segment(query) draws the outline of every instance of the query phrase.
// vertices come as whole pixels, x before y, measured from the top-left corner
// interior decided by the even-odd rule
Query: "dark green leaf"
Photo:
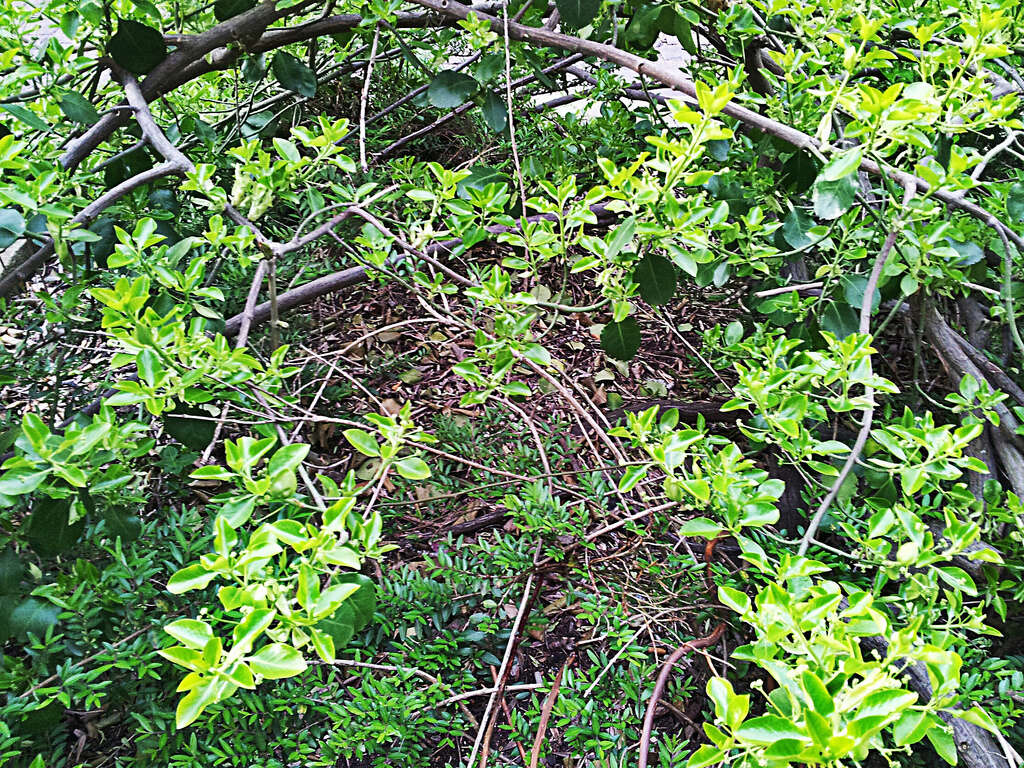
[[[719,162],[723,162],[727,160],[729,154],[730,144],[729,140],[725,139],[716,139],[707,142],[707,150],[713,159]]]
[[[336,651],[340,652],[351,640],[355,632],[355,610],[347,599],[330,618],[322,620],[317,624],[317,628],[329,635],[334,641]]]
[[[510,184],[510,178],[497,169],[489,166],[477,165],[470,169],[470,175],[458,183],[457,190],[458,196],[464,199],[469,199],[468,189],[481,191],[489,184]]]
[[[53,604],[34,598],[28,598],[16,606],[10,616],[10,631],[12,635],[25,639],[30,632],[40,638],[44,637],[48,628],[56,624],[58,619],[59,609]]]
[[[139,517],[124,510],[116,509],[109,509],[104,512],[103,517],[107,530],[111,537],[120,538],[123,543],[127,543],[136,540],[141,533],[142,523]]]
[[[569,30],[577,30],[590,24],[597,15],[601,5],[600,0],[556,0],[556,6],[560,13],[562,25]]]
[[[508,115],[505,101],[495,92],[489,90],[485,93],[483,101],[482,111],[485,122],[492,131],[496,133],[502,133],[506,128],[508,121]]]
[[[445,70],[437,74],[428,86],[427,94],[430,104],[438,108],[449,109],[457,107],[469,100],[477,92],[478,84],[474,78],[466,74],[449,70]]]
[[[822,329],[834,334],[840,340],[844,339],[851,334],[857,332],[859,328],[859,313],[854,311],[847,303],[833,302],[826,309],[822,315],[820,323]]]
[[[214,6],[214,13],[215,17],[218,21],[222,21],[238,15],[256,6],[256,0],[217,0]]]
[[[1007,212],[1010,218],[1018,223],[1024,222],[1024,183],[1019,182],[1011,185],[1007,193],[1006,204]]]
[[[117,30],[107,45],[107,52],[115,62],[130,72],[139,75],[146,74],[156,67],[167,56],[167,49],[162,34],[155,29],[130,19],[119,19]]]
[[[70,521],[71,499],[56,499],[44,498],[37,501],[27,522],[28,527],[27,534],[29,542],[38,553],[44,556],[55,556],[71,548],[79,539],[86,523],[83,517],[71,525]]]
[[[18,602],[16,597],[8,595],[0,595],[0,647],[10,639],[11,634],[10,617]]]
[[[814,220],[800,209],[791,209],[783,220],[781,229],[784,240],[792,249],[803,249],[815,241],[807,233],[814,225]]]
[[[867,287],[868,278],[863,275],[844,275],[840,281],[843,288],[845,297],[847,302],[853,309],[857,310],[858,315],[864,299],[864,295]],[[878,307],[880,303],[880,294],[876,286],[873,294],[871,304],[871,312],[874,312]]]
[[[17,592],[24,571],[24,567],[21,559],[9,544],[0,556],[0,595],[10,595]]]
[[[955,240],[951,238],[946,238],[947,243],[962,257],[954,262],[957,267],[967,267],[979,262],[984,258],[984,250],[976,243],[972,241],[963,242]]]
[[[782,169],[781,181],[783,185],[790,188],[797,194],[801,194],[811,187],[817,176],[819,168],[819,163],[811,154],[803,150],[799,150],[794,154],[783,164]]]
[[[176,440],[191,449],[199,451],[205,449],[213,439],[217,423],[209,418],[209,412],[201,408],[178,405],[173,412],[164,414],[163,419],[164,431]],[[205,419],[189,417],[205,416]]]
[[[610,322],[602,329],[600,340],[602,349],[611,357],[621,360],[630,360],[635,356],[639,348],[641,340],[640,330],[635,318],[628,317],[620,322]]]
[[[307,98],[311,98],[316,94],[317,82],[315,73],[295,57],[285,51],[279,51],[274,57],[272,63],[272,70],[279,83],[286,89]]]
[[[475,79],[479,82],[485,84],[492,80],[499,74],[504,71],[504,56],[499,53],[485,55],[481,58],[474,68]]]
[[[667,303],[671,298],[675,291],[677,283],[677,277],[675,268],[669,260],[659,254],[649,253],[634,267],[632,278],[638,285],[640,294],[645,301],[655,306]]]
[[[352,618],[351,622],[354,632],[358,632],[372,620],[376,606],[376,588],[374,582],[366,576],[358,573],[345,573],[335,578],[335,583],[347,584],[351,583],[360,585],[358,589],[348,597],[343,605],[349,606],[352,610]]]
[[[644,5],[636,11],[627,27],[625,34],[626,41],[631,47],[643,51],[652,48],[660,33],[658,22],[663,7],[659,5]]]
[[[86,125],[94,125],[99,119],[99,114],[93,105],[81,95],[75,92],[69,91],[61,96],[58,106],[69,120]]]
[[[244,80],[249,83],[255,83],[260,81],[266,74],[266,69],[265,56],[262,54],[248,56],[242,61],[241,72]]]
[[[694,42],[691,22],[680,13],[676,18],[675,26],[673,33],[677,38],[682,48],[691,55],[697,55],[697,50]]]
[[[148,197],[148,202],[150,207],[169,212],[173,214],[177,214],[180,208],[177,199],[173,190],[167,189],[156,189],[151,192]]]

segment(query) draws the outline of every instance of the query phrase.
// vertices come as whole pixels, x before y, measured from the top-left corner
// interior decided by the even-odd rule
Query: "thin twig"
[[[372,73],[377,50],[380,32],[380,24],[375,25],[371,48],[361,95],[359,118],[359,157],[361,170],[365,173],[369,170],[366,159],[366,109]]]
[[[875,408],[874,389],[871,385],[865,385],[864,397],[868,404],[864,411],[862,424],[852,448],[838,475],[810,521],[801,539],[798,555],[805,555],[822,521],[860,456],[869,436]],[[860,310],[858,330],[860,334],[868,334],[870,330],[870,318],[874,295],[883,268],[895,244],[900,232],[902,222],[898,219],[893,225],[876,258],[866,286]],[[904,190],[903,206],[905,210],[915,193],[915,187],[908,183]]]

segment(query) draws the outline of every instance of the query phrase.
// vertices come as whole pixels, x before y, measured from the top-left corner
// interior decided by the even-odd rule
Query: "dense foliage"
[[[27,4],[8,0],[0,25],[0,429],[0,712],[0,765],[487,765],[701,766],[1020,765],[1023,733],[1024,342],[1017,323],[1024,265],[1024,7],[1008,0],[897,2],[522,0],[469,7],[453,0],[354,3],[125,0]]]

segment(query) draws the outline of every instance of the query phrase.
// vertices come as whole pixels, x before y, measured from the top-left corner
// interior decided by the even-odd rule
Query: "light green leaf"
[[[380,448],[375,438],[367,431],[360,429],[351,428],[344,430],[343,434],[348,442],[357,450],[363,454],[372,457],[380,457]]]
[[[421,480],[431,476],[431,471],[429,467],[423,459],[414,456],[410,456],[396,461],[394,465],[399,474],[406,479],[415,480]]]
[[[193,619],[181,619],[165,626],[164,631],[187,647],[197,651],[202,650],[213,635],[212,629],[206,622]]]
[[[208,571],[200,564],[196,563],[185,567],[174,573],[167,582],[167,590],[173,594],[180,594],[192,590],[205,588],[216,576],[216,572]]]
[[[267,679],[278,679],[290,677],[300,674],[307,668],[306,662],[299,651],[288,645],[281,643],[272,643],[262,648],[249,658],[249,663],[253,671]]]

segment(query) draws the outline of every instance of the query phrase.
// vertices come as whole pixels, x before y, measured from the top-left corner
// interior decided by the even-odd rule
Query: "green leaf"
[[[590,24],[596,17],[601,6],[600,0],[556,0],[556,6],[560,14],[562,24],[568,31],[577,30]]]
[[[176,709],[176,726],[179,730],[189,725],[197,719],[205,708],[216,701],[219,682],[215,679],[208,679],[190,691],[181,699]]]
[[[50,126],[37,115],[28,109],[18,104],[2,104],[0,108],[13,116],[22,123],[35,130],[45,132],[49,130]]]
[[[625,39],[628,44],[635,49],[645,51],[652,48],[660,33],[658,21],[662,11],[662,6],[655,4],[643,4],[635,11],[625,31]]]
[[[627,492],[633,489],[647,474],[649,468],[646,466],[634,466],[626,469],[621,478],[618,484],[618,490],[621,492]]]
[[[636,231],[636,217],[630,216],[620,224],[606,237],[607,245],[604,256],[608,259],[614,259],[625,247],[631,243]]]
[[[98,122],[100,116],[94,106],[90,102],[77,92],[69,91],[62,95],[58,103],[59,108],[68,119],[74,122],[90,126]]]
[[[364,455],[372,457],[380,457],[380,448],[375,438],[368,432],[361,429],[351,428],[344,430],[343,434],[348,442],[357,450]]]
[[[17,469],[6,472],[0,478],[0,494],[11,496],[27,495],[36,489],[50,473],[49,469],[37,471],[26,469]]]
[[[347,601],[330,617],[321,621],[315,626],[333,639],[335,650],[342,650],[352,638],[355,632],[355,623],[356,611]],[[353,597],[361,590],[357,590]]]
[[[667,303],[672,297],[675,292],[677,281],[676,269],[669,260],[659,254],[649,253],[634,266],[632,278],[638,285],[641,297],[648,303],[655,306]]]
[[[720,602],[734,611],[741,616],[745,615],[750,611],[751,603],[750,599],[745,593],[730,587],[724,585],[719,587],[718,594]]]
[[[815,215],[822,219],[831,220],[838,218],[850,208],[856,199],[857,187],[855,174],[835,180],[827,180],[820,177],[814,184],[812,195]]]
[[[272,476],[280,472],[291,470],[296,470],[309,453],[310,448],[309,444],[297,443],[282,447],[276,451],[269,461],[267,470],[268,475]]]
[[[804,249],[815,241],[807,234],[814,225],[814,220],[803,211],[795,208],[790,210],[783,220],[781,230],[785,242],[793,249]]]
[[[510,178],[497,169],[489,166],[475,165],[470,168],[470,175],[458,183],[457,188],[458,196],[463,199],[470,199],[469,190],[483,191],[488,184],[510,184]]]
[[[725,758],[725,752],[709,745],[702,745],[691,755],[686,764],[686,768],[704,768],[721,763]]]
[[[888,716],[901,711],[918,702],[918,694],[910,691],[889,689],[889,690],[877,691],[867,696],[862,703],[858,711],[858,718],[875,716],[879,715]]]
[[[216,465],[208,465],[198,468],[192,471],[188,477],[198,480],[207,480],[230,481],[234,476],[232,473],[223,467]]]
[[[117,31],[107,44],[107,53],[122,67],[135,75],[143,75],[148,73],[164,60],[167,54],[167,49],[162,34],[157,30],[133,20],[120,18],[118,22]]]
[[[998,728],[989,715],[977,705],[970,709],[965,711],[951,710],[952,714],[957,717],[995,734],[999,733]]]
[[[639,325],[633,317],[628,317],[620,322],[610,322],[602,329],[600,340],[602,349],[610,356],[616,359],[625,361],[633,358],[639,349],[641,341]]]
[[[266,74],[266,69],[265,56],[262,54],[247,56],[243,61],[241,67],[241,72],[244,80],[248,83],[255,83],[260,81]]]
[[[209,412],[197,406],[189,406],[181,404],[174,407],[173,412],[165,412],[162,417],[162,422],[165,433],[191,450],[200,451],[206,448],[213,439],[216,428],[216,422],[211,418]],[[193,418],[197,416],[202,416],[207,418]]]
[[[444,70],[436,75],[429,85],[427,91],[427,97],[431,105],[439,108],[448,109],[457,107],[468,101],[476,92],[479,86],[474,78],[466,74],[449,70]]]
[[[733,346],[741,341],[744,334],[744,330],[742,322],[738,320],[734,320],[727,325],[723,337],[725,344],[729,346]]]
[[[853,308],[859,311],[863,303],[865,294],[867,287],[868,278],[863,275],[844,275],[840,280],[847,303]],[[871,304],[871,312],[875,312],[880,304],[881,297],[877,287],[873,292]]]
[[[766,715],[759,717],[753,718],[745,722],[736,732],[737,736],[744,740],[759,744],[769,745],[782,739],[807,739],[806,735],[795,725],[787,719],[773,715]]]
[[[233,644],[232,651],[242,653],[248,653],[251,649],[254,642],[273,622],[277,614],[276,610],[270,609],[255,609],[233,628]]]
[[[487,90],[484,95],[482,107],[482,112],[485,122],[494,133],[502,133],[506,129],[508,122],[508,114],[505,100],[500,97],[497,93]]]
[[[0,249],[6,248],[16,241],[25,232],[26,224],[25,220],[21,213],[17,210],[9,208],[2,208],[0,211]]]
[[[219,21],[223,21],[238,15],[255,7],[256,5],[256,0],[217,0],[214,5],[214,12],[215,18]]]
[[[1018,182],[1011,185],[1008,190],[1006,200],[1006,208],[1008,216],[1014,221],[1018,223],[1024,222],[1024,183]]]
[[[806,670],[802,673],[801,680],[802,684],[805,691],[808,695],[817,713],[825,717],[829,716],[834,710],[834,703],[833,698],[824,684],[818,676],[812,670]]]
[[[903,746],[914,743],[923,738],[930,724],[923,710],[909,710],[904,711],[893,727],[893,738],[896,746]]]
[[[19,590],[20,582],[24,572],[24,565],[12,546],[8,545],[0,556],[0,595],[7,595],[16,594]]]
[[[84,529],[86,519],[82,518],[70,524],[71,499],[53,499],[45,498],[37,501],[27,522],[28,528],[27,535],[30,543],[35,551],[44,556],[56,556],[71,548],[79,539]]]
[[[859,330],[859,315],[847,303],[832,302],[826,308],[821,317],[820,324],[822,329],[831,333],[840,341]]]
[[[413,456],[401,459],[395,462],[394,467],[402,477],[412,480],[420,480],[425,479],[431,476],[431,472],[429,467],[424,460],[418,457]]]
[[[195,589],[203,589],[216,577],[216,573],[205,569],[201,564],[195,563],[176,571],[167,582],[167,590],[173,594],[180,594]]]
[[[180,619],[165,626],[164,631],[186,647],[200,652],[213,636],[212,628],[206,622],[193,619]]]
[[[317,627],[313,627],[310,631],[310,635],[313,646],[319,657],[328,664],[334,663],[336,656],[336,652],[333,637]]]
[[[298,650],[288,645],[281,643],[272,643],[260,649],[248,659],[250,666],[255,673],[260,675],[267,679],[280,679],[294,676],[303,672],[307,667],[306,661]]]
[[[11,635],[27,640],[27,634],[31,633],[39,638],[43,638],[48,628],[53,626],[58,622],[59,608],[51,603],[34,598],[27,598],[15,607],[9,618]]]
[[[831,160],[823,169],[820,176],[827,181],[836,181],[848,176],[853,173],[859,168],[862,158],[862,151],[858,148],[852,148]]]
[[[374,582],[365,575],[357,573],[346,573],[335,577],[334,584],[358,584],[359,588],[347,598],[343,606],[351,608],[352,614],[351,623],[354,633],[362,630],[373,618],[376,607],[376,588]]]
[[[929,741],[939,756],[951,765],[957,765],[958,759],[957,750],[954,738],[944,727],[937,725],[928,730],[926,735]]]
[[[285,51],[280,51],[274,55],[272,63],[272,71],[279,83],[286,89],[307,98],[311,98],[316,94],[317,81],[315,73],[295,57]]]
[[[722,526],[705,517],[698,517],[685,521],[680,527],[680,533],[685,536],[694,536],[706,538],[713,538],[719,535],[722,531]]]
[[[142,522],[140,517],[122,509],[109,508],[102,513],[106,529],[112,538],[120,538],[123,544],[136,540],[142,532]]]

